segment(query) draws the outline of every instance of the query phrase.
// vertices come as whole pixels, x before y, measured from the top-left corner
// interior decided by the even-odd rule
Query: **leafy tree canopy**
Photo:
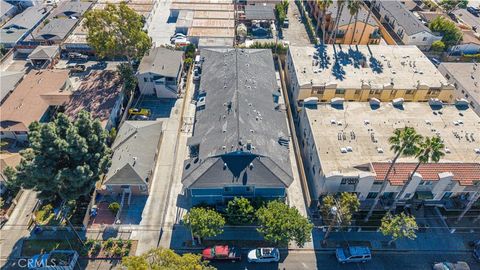
[[[439,16],[430,22],[429,28],[434,32],[438,32],[442,34],[443,36],[442,41],[447,47],[453,45],[455,45],[462,40],[463,36],[462,32],[460,30],[455,24],[454,22],[445,18],[446,17]]]
[[[181,270],[215,270],[216,268],[209,266],[207,261],[202,261],[200,255],[188,253],[180,255],[169,249],[160,248],[150,250],[146,253],[139,256],[130,256],[122,258],[122,265],[128,270],[148,270],[152,269],[159,270],[168,270],[172,269]]]
[[[307,242],[311,240],[311,231],[313,226],[306,217],[302,216],[296,208],[291,207],[280,201],[271,201],[265,206],[258,209],[256,213],[260,226],[257,230],[264,235],[265,239],[276,244],[287,245],[289,241],[294,241],[300,248]]]
[[[95,9],[88,12],[85,16],[85,20],[84,25],[87,30],[87,41],[100,57],[105,57],[126,56],[129,60],[141,58],[144,54],[151,46],[151,41],[146,32],[142,29],[144,25],[143,17],[127,6],[124,1],[118,5],[109,4],[103,9]]]
[[[446,46],[445,45],[442,41],[438,40],[432,43],[431,48],[433,51],[440,52],[444,51]]]
[[[322,203],[321,210],[324,222],[329,225],[338,226],[349,226],[351,223],[353,214],[359,209],[360,203],[358,197],[353,193],[343,192],[338,199],[334,198],[332,195],[328,195],[323,198]],[[337,211],[336,213],[337,217],[332,216],[332,207],[336,207]]]
[[[223,227],[225,224],[225,220],[220,214],[213,210],[205,208],[199,207],[195,207],[190,210],[190,212],[185,215],[184,220],[186,224],[190,227],[194,236],[201,238],[208,237],[212,237],[217,235],[223,232]]]
[[[9,182],[16,186],[39,191],[39,198],[49,201],[54,199],[58,196],[64,200],[74,200],[83,195],[90,193],[101,174],[105,173],[110,163],[110,150],[107,145],[108,134],[103,128],[98,120],[93,120],[88,112],[82,110],[74,123],[65,115],[60,113],[55,120],[47,124],[40,124],[34,121],[29,127],[28,139],[31,146],[21,152],[22,159],[16,170],[8,169],[6,174]]]
[[[255,216],[255,210],[248,199],[241,197],[235,197],[233,200],[229,201],[226,209],[228,221],[232,224],[249,224],[253,223]]]
[[[448,13],[450,13],[458,9],[466,8],[468,4],[468,0],[443,0],[438,4]]]
[[[416,232],[418,228],[415,217],[403,213],[394,216],[388,212],[382,219],[380,230],[384,235],[387,235],[392,237],[391,243],[392,242],[400,238],[408,238],[412,240],[416,238]]]

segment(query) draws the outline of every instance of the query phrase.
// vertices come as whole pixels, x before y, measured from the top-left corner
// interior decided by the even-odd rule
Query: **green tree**
[[[120,209],[120,204],[117,202],[113,202],[109,204],[108,208],[113,214],[117,214],[117,213]]]
[[[54,200],[57,196],[64,200],[74,200],[81,196],[90,193],[102,174],[106,172],[110,162],[110,150],[107,145],[108,134],[103,128],[98,120],[93,120],[88,112],[81,111],[74,122],[70,121],[66,115],[59,113],[55,120],[47,124],[40,124],[34,121],[29,127],[28,139],[31,146],[20,152],[22,159],[15,171],[10,169],[7,173],[8,182],[16,186],[39,191],[39,198],[48,201]]]
[[[241,197],[235,197],[234,199],[228,202],[226,211],[227,215],[227,219],[229,223],[238,225],[249,224],[253,223],[255,215],[255,210],[248,199]]]
[[[468,4],[468,0],[443,0],[438,4],[449,14],[454,11],[458,9],[466,8]]]
[[[193,207],[184,217],[184,222],[191,228],[192,234],[198,238],[199,243],[201,243],[201,239],[205,237],[212,237],[217,235],[223,232],[223,227],[225,224],[225,220],[220,214],[213,210],[205,208],[199,207]]]
[[[393,134],[389,139],[390,149],[396,154],[392,161],[383,180],[382,185],[374,200],[374,202],[371,207],[365,219],[365,223],[369,219],[378,203],[387,185],[388,178],[391,172],[394,167],[397,160],[400,156],[413,156],[417,154],[418,150],[418,143],[422,140],[422,136],[417,133],[414,128],[410,127],[406,127],[402,129],[396,129]]]
[[[436,52],[442,52],[444,51],[446,46],[445,45],[442,40],[436,40],[438,41],[434,41],[431,46],[431,49]]]
[[[336,43],[336,39],[338,32],[339,23],[341,16],[340,16],[343,12],[343,10],[345,6],[346,0],[338,0],[337,3],[337,11],[335,19],[335,26],[334,24],[335,29],[331,32],[329,40],[333,40],[332,41],[334,45]]]
[[[194,44],[190,44],[186,47],[185,52],[185,57],[188,58],[192,58],[192,60],[195,56],[196,50],[196,48]]]
[[[180,255],[169,249],[163,248],[151,249],[146,253],[139,256],[130,256],[122,258],[122,266],[129,270],[148,270],[152,269],[165,270],[171,269],[182,270],[215,270],[216,268],[208,265],[208,261],[202,261],[200,255],[188,253]]]
[[[144,54],[151,46],[151,41],[146,32],[142,30],[144,24],[143,17],[126,5],[125,1],[117,5],[109,4],[103,9],[94,9],[88,12],[85,16],[85,20],[84,25],[87,30],[87,41],[99,56],[104,57],[109,57],[124,56],[129,60],[141,58]]]
[[[322,200],[321,211],[322,215],[324,224],[328,225],[327,231],[324,237],[324,241],[327,239],[333,227],[345,227],[351,224],[353,214],[358,211],[360,204],[359,200],[355,193],[342,192],[338,199],[330,195],[324,196]]]
[[[120,76],[121,81],[123,84],[125,93],[129,96],[132,94],[135,89],[137,84],[137,80],[132,67],[131,65],[126,63],[121,64],[117,66],[117,71]]]
[[[432,162],[437,164],[445,154],[443,150],[445,146],[440,137],[436,136],[431,138],[427,137],[423,138],[422,140],[418,142],[417,152],[415,155],[418,160],[418,162],[411,174],[409,176],[407,182],[403,186],[401,191],[399,192],[389,210],[395,209],[398,199],[402,198],[405,191],[407,187],[411,181],[413,177],[418,170],[421,164],[424,164]]]
[[[349,42],[352,42],[354,37],[356,25],[358,20],[358,13],[361,8],[361,4],[359,0],[348,0],[347,5],[347,9],[349,10],[350,16],[349,22],[347,26],[347,31],[346,29],[345,34],[343,40],[344,42],[342,43],[345,43],[346,36],[350,27],[352,19],[355,17],[355,23],[351,41]]]
[[[442,16],[439,16],[430,22],[429,27],[433,32],[438,32],[442,34],[443,36],[442,41],[445,45],[447,47],[458,44],[463,39],[463,35],[460,29],[456,26],[454,22]]]
[[[275,5],[275,13],[278,21],[280,25],[282,25],[286,17],[286,14],[284,6],[282,3],[279,3]]]
[[[322,44],[325,44],[326,42],[326,17],[326,13],[329,7],[333,4],[333,0],[316,0],[317,2],[317,4],[321,12],[322,22],[321,20],[322,30]],[[319,20],[317,20],[316,31],[318,34],[318,29],[320,24]]]
[[[313,226],[305,216],[304,218],[295,207],[291,207],[280,201],[270,201],[267,205],[257,210],[256,215],[259,222],[260,226],[257,230],[264,235],[265,239],[278,245],[287,245],[290,241],[294,241],[299,247],[303,247],[305,243],[311,240],[311,231]]]
[[[416,231],[418,230],[418,226],[416,222],[415,217],[402,213],[398,215],[394,215],[387,213],[382,219],[380,229],[383,235],[387,236],[391,236],[391,240],[389,241],[389,245],[398,239],[403,238],[407,238],[412,240],[416,238]]]

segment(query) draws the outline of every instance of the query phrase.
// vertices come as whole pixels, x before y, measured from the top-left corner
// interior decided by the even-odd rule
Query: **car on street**
[[[140,108],[130,108],[128,111],[130,115],[142,115],[149,116],[151,113],[152,112],[148,109]]]
[[[68,58],[71,60],[77,60],[86,61],[88,60],[88,56],[80,53],[74,52],[68,54]]]
[[[182,33],[177,33],[173,35],[172,35],[170,39],[171,42],[175,41],[177,39],[181,38],[185,39],[186,37],[186,35]]]
[[[442,262],[434,263],[432,270],[470,270],[470,268],[468,264],[466,262],[462,261],[459,261],[455,263],[447,262]]]
[[[437,67],[441,64],[441,61],[437,58],[433,57],[429,57],[430,61]]]
[[[265,247],[261,248],[257,248],[249,251],[248,254],[247,258],[248,262],[263,263],[275,262],[279,262],[280,258],[280,253],[278,249],[279,248],[268,248]]]
[[[236,248],[234,247],[230,247],[227,245],[216,245],[216,246],[205,248],[202,252],[202,259],[211,261],[214,260],[221,260],[240,261],[241,259],[241,255],[240,251]]]
[[[364,246],[349,246],[351,247],[341,248],[337,248],[336,251],[336,257],[338,262],[343,263],[348,263],[352,262],[355,263],[359,262],[364,263],[371,260],[371,252],[369,248]]]
[[[285,28],[289,28],[289,19],[287,18],[285,18],[283,22],[283,23],[282,27]]]
[[[468,8],[467,6],[467,11],[471,13],[473,15],[477,17],[479,17],[480,15],[480,8],[474,8],[476,7],[469,6]]]
[[[143,120],[149,120],[149,117],[145,115],[135,115],[130,119],[134,120],[138,120],[143,121],[141,120],[145,121]]]
[[[198,67],[197,66],[194,70],[193,76],[193,80],[196,81],[200,80],[201,76],[201,69]]]
[[[68,64],[67,64],[66,68],[70,70],[71,74],[72,73],[84,72],[86,70],[86,66],[81,64],[75,63],[70,63]]]

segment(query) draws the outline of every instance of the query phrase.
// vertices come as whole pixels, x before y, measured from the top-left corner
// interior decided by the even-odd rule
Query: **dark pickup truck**
[[[239,250],[234,247],[224,246],[218,245],[216,246],[207,248],[203,250],[202,255],[202,259],[207,260],[224,260],[237,261],[241,260],[241,255]]]

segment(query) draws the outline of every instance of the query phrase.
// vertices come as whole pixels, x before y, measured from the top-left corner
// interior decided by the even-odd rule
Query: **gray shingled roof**
[[[388,13],[391,18],[394,18],[397,24],[401,25],[407,35],[413,35],[425,31],[431,33],[431,30],[426,26],[417,18],[414,15],[405,5],[398,1],[380,1],[381,4]]]
[[[0,82],[1,80],[0,89],[0,101],[4,99],[10,92],[14,90],[16,85],[18,84],[25,74],[24,72],[8,71],[2,71],[0,75]]]
[[[53,58],[58,54],[59,50],[59,46],[38,46],[29,54],[28,58],[31,59],[51,60]]]
[[[81,16],[87,11],[92,4],[92,2],[78,1],[72,2],[74,1],[68,1],[66,2],[62,2],[58,7],[54,9],[52,13],[54,17],[61,16],[69,17],[72,16],[79,18]]]
[[[114,153],[112,157],[112,164],[106,176],[105,184],[133,184],[131,185],[146,183],[149,181],[148,177],[154,169],[157,150],[162,131],[162,121],[126,121],[121,127],[117,134],[115,141],[112,147]]]
[[[33,34],[34,39],[37,40],[60,41],[64,39],[76,24],[78,20],[70,19],[53,19],[47,24]]]
[[[203,49],[202,54],[204,61],[202,68],[202,77],[200,87],[200,96],[205,95],[205,108],[197,111],[193,137],[188,140],[189,145],[199,145],[198,160],[186,160],[182,183],[187,187],[217,187],[225,185],[242,185],[248,184],[260,186],[280,186],[287,187],[293,182],[288,146],[284,145],[283,140],[289,140],[285,112],[278,110],[278,104],[274,103],[274,96],[279,95],[271,50]],[[250,163],[254,164],[252,169],[248,168]]]
[[[275,20],[274,5],[270,4],[268,4],[264,5],[259,3],[260,4],[252,5],[246,5],[245,8],[245,16],[247,20]]]
[[[142,59],[140,64],[138,68],[138,73],[153,73],[168,77],[177,77],[180,71],[182,65],[183,51],[176,51],[168,49],[161,47],[157,47],[149,50],[149,51]]]
[[[47,6],[46,7],[38,6],[33,6],[28,8],[21,13],[17,15],[5,24],[1,29],[7,29],[11,27],[29,29],[35,26],[52,8]]]

